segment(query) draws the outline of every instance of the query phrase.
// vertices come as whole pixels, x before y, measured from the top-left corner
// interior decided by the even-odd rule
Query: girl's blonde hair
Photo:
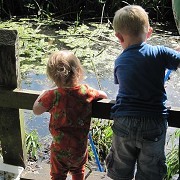
[[[147,33],[149,28],[149,20],[147,12],[140,6],[136,5],[128,5],[116,11],[113,21],[113,25],[115,32],[118,32],[123,34],[127,34],[133,36],[138,36],[142,34]]]
[[[83,79],[83,69],[81,64],[78,58],[71,52],[67,50],[63,50],[56,52],[52,53],[48,61],[47,66],[47,74],[50,79],[58,86],[63,87],[71,87],[75,85],[81,80]]]

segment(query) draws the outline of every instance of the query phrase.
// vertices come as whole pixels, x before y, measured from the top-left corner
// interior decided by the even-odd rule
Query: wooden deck
[[[21,176],[21,180],[50,180],[50,174],[49,176],[50,169],[50,165],[46,163],[41,163],[40,165],[39,163],[39,168],[35,168],[33,173],[32,169],[31,171],[28,171],[28,167],[27,170],[24,170]],[[87,168],[85,173],[86,177],[85,179],[88,180],[112,180],[109,177],[108,178],[105,172],[94,171],[90,172],[91,171]],[[67,180],[71,180],[71,176],[69,175],[68,174]]]

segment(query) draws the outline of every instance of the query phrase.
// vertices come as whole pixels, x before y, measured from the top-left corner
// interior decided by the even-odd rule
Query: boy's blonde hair
[[[149,28],[149,20],[147,12],[140,6],[136,5],[128,5],[116,11],[113,21],[113,25],[115,32],[119,33],[126,34],[133,36],[138,36],[142,34],[147,33]]]
[[[79,81],[83,79],[83,69],[81,64],[78,58],[71,52],[67,50],[63,50],[56,52],[52,53],[48,61],[47,66],[47,74],[50,79],[58,86],[63,87],[71,87],[77,83]]]

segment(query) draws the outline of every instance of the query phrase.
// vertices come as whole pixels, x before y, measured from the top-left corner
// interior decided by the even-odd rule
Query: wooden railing
[[[4,163],[21,166],[25,167],[26,161],[25,138],[24,128],[24,124],[23,119],[20,118],[20,109],[27,109],[31,110],[34,102],[40,93],[39,91],[23,90],[18,89],[19,71],[19,65],[18,57],[16,53],[17,45],[17,32],[9,30],[0,30],[0,138]],[[93,101],[92,117],[104,119],[110,119],[110,112],[111,108],[114,104],[113,100],[103,99],[105,100]],[[169,111],[169,116],[168,120],[169,126],[180,128],[180,108],[176,108],[172,107]]]

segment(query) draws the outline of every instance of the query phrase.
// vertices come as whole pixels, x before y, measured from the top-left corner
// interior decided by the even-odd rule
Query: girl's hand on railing
[[[173,49],[179,52],[180,52],[180,46],[176,46],[178,47],[175,48]]]

